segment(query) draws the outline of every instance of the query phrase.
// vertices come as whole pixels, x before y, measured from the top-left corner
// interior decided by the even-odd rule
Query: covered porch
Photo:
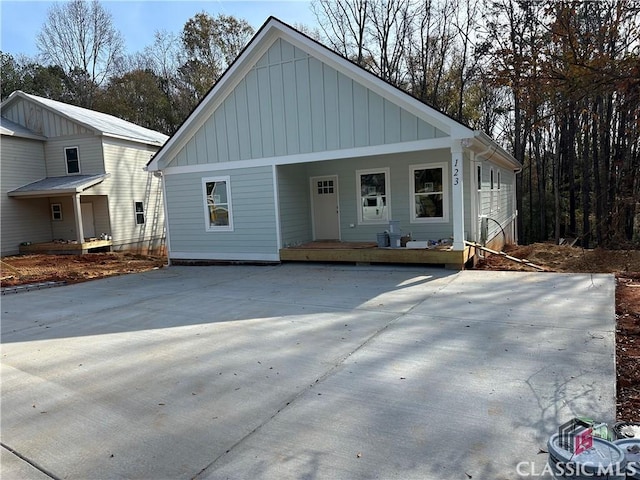
[[[378,247],[377,243],[369,242],[314,241],[299,245],[283,248],[279,251],[281,261],[363,263],[367,264],[376,263],[441,265],[446,268],[460,270],[475,256],[475,248],[467,245],[461,250],[454,250],[451,246],[427,248],[402,248]]]
[[[113,243],[110,236],[102,235],[98,236],[95,231],[94,212],[94,203],[96,207],[95,214],[102,218],[108,218],[108,202],[100,196],[85,196],[90,188],[102,182],[109,174],[99,174],[95,175],[78,175],[58,177],[49,177],[18,188],[8,192],[8,196],[24,201],[48,199],[50,210],[49,222],[52,241],[42,241],[42,236],[32,241],[27,237],[19,246],[19,254],[26,254],[43,253],[48,254],[81,254],[95,252],[111,251]],[[43,221],[40,217],[29,221]],[[80,201],[90,197],[90,202]]]

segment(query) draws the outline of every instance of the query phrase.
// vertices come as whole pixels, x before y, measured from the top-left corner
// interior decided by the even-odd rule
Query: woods
[[[633,0],[572,1],[460,0],[313,0],[312,7],[318,26],[295,26],[365,69],[474,129],[481,130],[496,139],[522,163],[518,192],[520,244],[571,237],[584,247],[627,248],[640,245],[640,1]],[[106,112],[167,134],[173,133],[253,36],[254,30],[246,21],[230,16],[198,12],[186,22],[181,32],[156,32],[153,42],[141,51],[128,54],[107,10],[97,1],[74,0],[54,5],[37,41],[41,56],[33,60],[1,53],[2,100],[16,89]],[[67,31],[86,32],[75,36],[73,44],[55,27],[64,24]],[[84,23],[88,15],[97,21]]]

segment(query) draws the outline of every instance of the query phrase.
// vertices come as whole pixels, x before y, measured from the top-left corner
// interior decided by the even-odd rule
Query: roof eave
[[[490,137],[485,132],[476,130],[472,139],[470,147],[472,151],[488,160],[496,157],[500,158],[502,162],[506,164],[515,171],[518,171],[522,169],[522,164],[512,155],[499,145]]]

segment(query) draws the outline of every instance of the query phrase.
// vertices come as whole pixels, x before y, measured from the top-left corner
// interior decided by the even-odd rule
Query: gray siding
[[[39,134],[52,138],[52,137],[82,135],[91,135],[93,132],[80,125],[46,109],[41,106],[27,100],[20,98],[2,111],[2,116],[18,124],[22,125]]]
[[[444,133],[355,82],[346,76],[279,38],[234,89],[173,160],[172,166],[178,166],[243,160],[403,142],[441,137]]]
[[[282,245],[285,247],[298,245],[312,240],[312,234],[309,178],[306,165],[278,166],[278,185],[281,226]]]
[[[387,225],[358,225],[358,198],[356,176],[356,170],[382,168],[390,167],[390,182],[391,220],[400,220],[400,226],[403,233],[412,233],[413,239],[422,240],[448,238],[453,234],[452,221],[451,191],[449,187],[449,222],[425,224],[410,223],[412,203],[410,205],[410,165],[451,162],[451,150],[438,150],[366,157],[367,158],[346,159],[308,164],[308,176],[305,183],[307,191],[306,198],[310,197],[308,177],[326,175],[338,175],[341,241],[376,241],[376,233],[387,230]],[[445,182],[450,185],[450,170]]]
[[[274,191],[272,170],[269,166],[221,171],[169,175],[165,176],[168,210],[171,252],[194,252],[193,258],[199,258],[198,254],[203,254],[213,259],[217,253],[225,260],[227,256],[255,254],[277,255],[277,240]],[[224,232],[208,232],[205,227],[205,206],[202,188],[202,177],[230,176],[230,183],[234,231]]]
[[[81,137],[64,137],[49,139],[45,145],[47,176],[54,177],[67,175],[65,152],[65,147],[78,147],[78,151],[80,166],[80,173],[85,175],[94,174],[101,174],[105,173],[105,168],[103,156],[101,137],[92,135]]]
[[[1,167],[0,178],[1,186],[0,207],[1,255],[17,254],[19,250],[19,243],[28,241],[33,243],[50,241],[52,237],[49,200],[45,198],[31,200],[7,197],[6,193],[18,187],[46,177],[43,142],[3,135],[0,141],[0,149]]]
[[[482,162],[482,187],[480,191],[476,193],[479,203],[479,215],[489,217],[488,224],[488,240],[503,234],[502,227],[506,236],[510,237],[510,230],[507,228],[515,213],[515,206],[513,200],[513,196],[515,189],[515,174],[511,171],[507,170],[489,162]],[[491,187],[491,169],[493,169],[494,175],[494,187],[492,191]],[[500,188],[498,188],[498,171],[500,174]],[[477,232],[481,233],[479,227]]]

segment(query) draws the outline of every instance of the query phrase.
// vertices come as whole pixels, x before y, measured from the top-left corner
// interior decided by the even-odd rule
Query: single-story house
[[[16,91],[0,105],[0,174],[1,255],[35,252],[79,253],[97,250],[114,250],[156,251],[164,248],[164,213],[161,180],[143,169],[150,159],[167,140],[167,136],[106,114]]]
[[[464,265],[475,252],[465,241],[512,242],[516,240],[515,177],[522,165],[484,133],[473,130],[393,86],[272,16],[171,138],[150,161],[146,169],[162,174],[166,208],[168,252],[171,261],[230,261],[275,262],[287,260],[380,261]],[[344,246],[358,242],[377,242],[379,233],[387,231],[391,220],[416,242],[444,243],[448,256],[437,256],[434,249],[360,248],[359,256]],[[339,241],[338,249],[306,248],[311,243],[326,240]]]

